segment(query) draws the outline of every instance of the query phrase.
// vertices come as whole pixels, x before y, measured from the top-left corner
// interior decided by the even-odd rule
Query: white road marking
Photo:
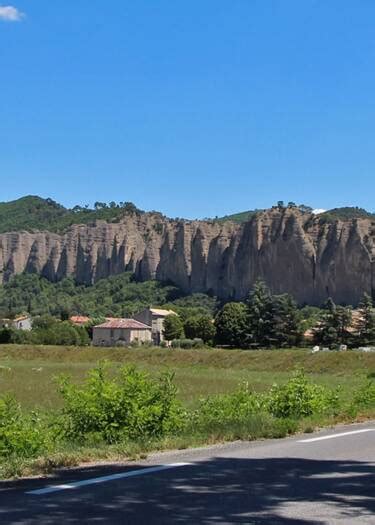
[[[310,443],[320,441],[337,438],[363,433],[371,432],[375,432],[375,429],[363,429],[359,430],[344,432],[336,434],[322,436],[314,438],[306,439],[298,441],[300,443]]]
[[[44,495],[65,490],[76,489],[84,486],[102,483],[110,481],[145,475],[181,467],[191,465],[191,463],[184,463],[175,463],[154,467],[150,467],[126,472],[105,476],[74,482],[67,484],[54,485],[46,487],[42,489],[34,490],[26,492],[25,494],[34,495]]]

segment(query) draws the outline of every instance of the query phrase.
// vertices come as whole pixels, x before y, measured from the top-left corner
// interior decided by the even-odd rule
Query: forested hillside
[[[362,208],[356,207],[344,207],[342,208],[335,208],[323,213],[319,216],[321,220],[329,221],[355,219],[375,219],[375,214],[371,213],[366,210]]]
[[[215,300],[203,294],[194,294],[187,297],[183,296],[178,288],[153,281],[139,283],[134,281],[128,272],[120,275],[101,280],[94,285],[89,287],[76,285],[73,279],[67,278],[57,283],[53,283],[35,274],[23,274],[15,277],[8,283],[0,287],[0,317],[7,317],[16,315],[22,312],[29,312],[33,315],[39,315],[50,314],[57,317],[64,318],[78,314],[99,317],[103,316],[128,317],[133,315],[145,307],[151,306],[166,306],[186,315],[193,313],[208,313],[212,314],[215,307]]]
[[[37,196],[27,196],[14,201],[0,203],[0,233],[15,231],[22,231],[47,230],[53,232],[60,232],[65,230],[73,224],[87,224],[99,219],[111,222],[116,222],[123,216],[128,213],[141,213],[134,204],[128,202],[112,203],[95,202],[94,208],[78,205],[71,209],[66,208],[51,199],[43,199]]]

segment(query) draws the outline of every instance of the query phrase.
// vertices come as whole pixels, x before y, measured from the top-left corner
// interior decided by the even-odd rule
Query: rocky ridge
[[[319,218],[292,208],[282,209],[275,208],[257,214],[245,223],[176,220],[168,219],[156,213],[128,214],[117,223],[98,221],[91,225],[74,225],[65,233],[59,234],[46,231],[28,232],[13,232],[0,234],[0,281],[8,281],[12,275],[27,272],[37,273],[54,282],[71,275],[80,283],[90,284],[102,278],[130,270],[138,280],[154,279],[173,282],[187,292],[209,292],[223,299],[244,299],[257,278],[263,278],[274,293],[290,292],[302,304],[321,304],[329,295],[338,303],[357,304],[364,292],[374,295],[375,255],[375,221],[368,219],[356,219],[323,224]]]

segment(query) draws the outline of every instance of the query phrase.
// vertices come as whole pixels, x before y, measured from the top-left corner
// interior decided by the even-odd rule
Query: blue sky
[[[356,204],[374,211],[375,173],[375,1],[369,0],[64,0],[0,0],[0,202],[30,193],[51,197],[68,206],[106,200],[133,201],[143,209],[157,209],[171,216],[204,217],[269,206],[279,200],[291,200],[321,208]]]

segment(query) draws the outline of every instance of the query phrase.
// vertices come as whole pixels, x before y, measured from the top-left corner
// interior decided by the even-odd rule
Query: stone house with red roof
[[[132,319],[118,319],[110,319],[103,323],[94,327],[93,328],[93,346],[115,346],[119,344],[129,345],[131,343],[148,343],[152,341],[152,331],[151,327],[139,321]]]

